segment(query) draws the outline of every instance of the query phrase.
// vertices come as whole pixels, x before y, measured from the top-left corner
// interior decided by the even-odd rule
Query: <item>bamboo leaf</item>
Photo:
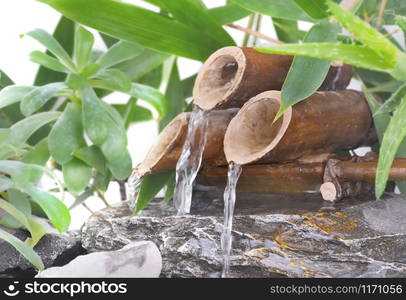
[[[94,42],[94,38],[92,34],[81,26],[78,26],[75,33],[74,50],[74,57],[76,65],[79,71],[82,71],[84,67],[88,64],[91,54]]]
[[[56,59],[40,51],[32,51],[29,56],[31,61],[53,71],[65,73],[69,73],[70,72],[68,68],[67,68]]]
[[[48,50],[54,55],[68,68],[73,71],[76,71],[76,68],[73,62],[66,51],[54,37],[44,30],[40,29],[35,29],[35,30],[28,33],[26,34],[29,36],[33,38],[42,44]]]
[[[25,116],[29,116],[40,109],[44,105],[51,99],[57,95],[57,93],[68,87],[64,84],[66,83],[59,82],[55,83],[52,83],[41,86],[35,88],[23,97],[21,101],[20,106],[21,111]]]
[[[276,118],[278,118],[284,113],[286,109],[306,98],[313,94],[322,84],[330,68],[330,61],[306,57],[295,57],[282,88],[281,105],[277,114]],[[305,37],[305,42],[332,42],[336,41],[336,36],[338,32],[337,26],[328,22],[323,22],[312,27]]]
[[[7,86],[11,85],[15,84],[14,83],[4,72],[0,70],[0,90]]]
[[[175,171],[171,170],[170,171],[162,172],[154,174],[148,175],[142,179],[142,183],[141,183],[139,191],[137,195],[136,202],[135,214],[139,213],[139,212],[145,208],[148,204],[165,185],[170,179],[173,175]]]
[[[404,34],[406,35],[406,17],[404,16],[397,15],[395,18],[395,20],[396,24],[400,27]]]
[[[306,15],[293,0],[271,0],[273,1],[265,0],[258,0],[254,1],[250,0],[231,0],[231,2],[251,11],[260,13],[274,17],[284,19],[297,20],[310,21],[313,20]]]
[[[72,159],[72,152],[86,145],[83,135],[82,117],[81,106],[78,104],[71,102],[67,106],[58,120],[54,125],[49,135],[48,142],[49,150],[52,156],[59,164],[63,165]]]
[[[107,52],[100,56],[96,63],[100,66],[101,69],[107,68],[118,64],[124,62],[137,56],[143,52],[144,48],[138,44],[125,41],[120,41],[110,47]]]
[[[35,253],[33,249],[23,242],[17,238],[5,231],[0,229],[0,239],[2,239],[13,246],[17,250],[32,264],[39,270],[43,270],[44,266],[40,257]]]
[[[308,43],[304,44],[292,44],[280,45],[269,48],[255,48],[259,51],[266,53],[271,53],[289,55],[297,55],[342,62],[344,63],[351,64],[358,67],[384,72],[391,72],[396,66],[396,62],[388,61],[371,49],[364,46],[324,43]]]
[[[62,16],[59,21],[53,34],[54,38],[56,39],[69,55],[73,55],[74,39],[74,22]],[[61,82],[65,80],[67,74],[54,71],[43,66],[41,66],[38,71],[35,78],[34,85],[39,86],[50,83],[55,82]],[[46,55],[52,55],[50,51],[46,51]]]
[[[288,20],[284,19],[272,18],[273,26],[274,24],[275,31],[279,40],[288,43],[295,43],[304,38],[304,36],[305,32],[299,30],[298,25],[298,21]]]
[[[122,39],[138,43],[146,47],[155,49],[161,51],[198,60],[205,60],[211,53],[225,45],[220,43],[206,34],[191,28],[188,26],[170,19],[164,16],[136,6],[127,3],[111,0],[39,0],[48,4],[60,12],[67,17],[85,25],[112,36]]]
[[[216,19],[218,23],[225,25],[241,19],[251,14],[251,12],[239,6],[232,3],[228,3],[224,6],[222,6],[210,9],[206,12],[210,15],[215,19]]]
[[[391,43],[386,37],[374,28],[352,13],[342,8],[338,5],[329,0],[327,3],[330,11],[339,22],[350,31],[362,42],[376,52],[382,55],[387,61],[391,61],[396,62],[398,50],[396,46]]]
[[[401,103],[402,99],[406,94],[406,84],[404,84],[398,88],[385,102],[384,104],[380,106],[378,110],[374,113],[374,117],[381,114],[385,113],[389,113],[395,110],[397,106]]]
[[[33,90],[36,88],[32,86],[24,86],[12,85],[4,88],[0,91],[0,109],[13,104],[19,102],[28,94]]]
[[[385,132],[381,145],[376,177],[375,186],[376,197],[380,198],[384,191],[389,177],[389,172],[394,158],[398,150],[400,145],[404,139],[406,135],[406,97],[403,97],[401,104],[398,107],[389,123],[387,130]]]
[[[62,168],[64,181],[69,191],[73,193],[73,194],[77,194],[84,190],[88,184],[91,178],[92,174],[92,169],[86,164],[78,159],[74,158],[62,165]]]
[[[328,8],[325,0],[294,0],[296,4],[302,8],[311,18],[318,19],[323,19],[327,17],[328,16],[327,11]]]

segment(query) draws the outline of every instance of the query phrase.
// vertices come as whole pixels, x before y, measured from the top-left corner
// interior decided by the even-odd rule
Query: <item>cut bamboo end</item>
[[[272,151],[283,137],[291,121],[292,113],[292,108],[288,108],[280,119],[273,123],[280,106],[280,92],[276,91],[269,91],[260,94],[253,98],[243,106],[239,112],[231,121],[224,137],[224,150],[227,161],[242,165],[255,162],[260,158],[264,157],[268,153]]]
[[[262,92],[270,90],[280,90],[284,82],[293,60],[293,56],[261,53],[250,47],[225,47],[213,53],[203,65],[197,77],[193,91],[194,103],[204,110],[231,108],[239,108],[248,100],[252,97]],[[348,85],[352,76],[352,67],[348,65],[337,64],[333,64],[330,69],[325,80],[319,90],[338,90],[345,89]]]
[[[367,103],[361,92],[347,90],[338,92],[317,92],[308,98],[288,109],[278,121],[272,122],[280,105],[281,92],[277,91],[264,92],[249,100],[230,123],[224,138],[224,149],[227,161],[243,165],[245,164],[283,162],[300,159],[305,162],[310,157],[309,161],[317,161],[317,156],[324,157],[328,153],[340,149],[351,149],[356,148],[369,141],[370,133],[374,129],[372,125],[372,117]]]
[[[336,201],[338,193],[336,188],[333,182],[325,182],[327,183],[323,183],[320,187],[320,192],[322,196],[323,199],[327,201]]]
[[[174,168],[181,153],[182,149],[187,133],[190,114],[188,113],[181,113],[169,123],[160,134],[156,143],[154,144],[144,160],[134,170],[138,177],[142,177],[149,174],[168,170]]]

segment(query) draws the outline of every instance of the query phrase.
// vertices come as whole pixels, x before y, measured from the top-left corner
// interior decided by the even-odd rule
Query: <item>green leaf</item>
[[[4,72],[0,70],[0,90],[7,86],[11,85],[15,84],[14,83]]]
[[[46,68],[57,72],[67,73],[71,72],[65,66],[56,59],[40,51],[32,51],[29,56],[31,61],[40,65]]]
[[[66,83],[58,82],[56,83],[52,83],[37,87],[23,97],[21,101],[20,106],[21,111],[25,116],[29,116],[38,110],[44,105],[51,99],[57,95],[57,93],[68,87],[64,84]]]
[[[177,21],[181,22],[190,27],[192,27],[202,33],[204,33],[213,38],[220,44],[224,46],[231,46],[236,45],[231,37],[211,15],[207,13],[207,10],[200,4],[195,0],[183,0],[181,1],[165,1],[165,7],[172,15]]]
[[[210,15],[215,19],[216,19],[218,23],[225,25],[241,19],[251,14],[251,12],[239,6],[232,3],[228,3],[224,6],[216,7],[217,8],[210,9],[206,12]]]
[[[33,90],[35,89],[35,87],[29,86],[24,86],[12,85],[4,88],[0,91],[0,109],[13,104],[19,102],[28,94]]]
[[[74,22],[62,16],[59,21],[53,34],[54,38],[56,39],[69,55],[73,55],[74,39]],[[38,71],[35,78],[34,85],[39,86],[50,83],[55,82],[61,82],[65,80],[67,74],[54,71],[45,67],[41,66]],[[46,51],[46,54],[52,55],[50,51]]]
[[[327,11],[328,8],[325,0],[294,0],[296,4],[302,8],[311,18],[316,19],[323,19],[327,17],[328,16]]]
[[[12,136],[12,140],[16,142],[26,142],[31,135],[36,131],[46,124],[55,120],[60,116],[61,112],[52,111],[54,112],[42,112],[26,118],[18,122],[11,127]]]
[[[38,223],[28,220],[26,215],[15,207],[15,206],[8,202],[4,200],[0,199],[0,208],[5,211],[16,220],[20,223],[26,228],[27,228],[31,235],[31,238],[27,240],[27,242],[31,247],[35,246],[45,233],[45,228]]]
[[[92,169],[86,164],[79,159],[73,158],[68,162],[62,165],[63,177],[68,190],[74,194],[76,194],[84,190],[88,184],[91,178],[92,174]]]
[[[39,0],[48,4],[60,12],[67,17],[85,25],[112,36],[122,39],[138,43],[146,47],[155,49],[161,51],[198,60],[205,60],[211,53],[225,45],[220,43],[206,34],[181,23],[177,22],[157,13],[127,3],[111,0]]]
[[[109,120],[110,118],[107,114],[100,100],[95,93],[91,88],[87,87],[81,90],[82,108],[82,122],[86,133],[90,139],[95,145],[100,146],[104,143],[107,138],[108,134],[109,126]]]
[[[44,266],[40,257],[35,253],[33,249],[23,242],[14,236],[5,231],[0,229],[0,239],[2,239],[10,244],[24,256],[30,263],[34,265],[37,269],[42,270],[44,269]]]
[[[352,13],[342,8],[336,4],[331,1],[327,1],[328,6],[330,11],[339,22],[350,31],[362,42],[376,52],[382,56],[387,61],[391,61],[395,62],[398,51],[397,47],[390,42],[386,37],[374,28]]]
[[[50,154],[48,147],[48,138],[45,138],[36,144],[32,150],[23,155],[22,160],[22,162],[30,164],[36,164],[44,167],[49,158]],[[34,176],[33,182],[38,183],[42,177],[43,173],[42,171],[38,170],[38,174],[36,177]]]
[[[7,206],[11,206],[12,211],[3,216],[0,220],[0,225],[13,229],[19,229],[23,226],[30,226],[28,219],[31,215],[31,207],[28,199],[25,194],[21,193],[20,191],[16,189],[10,188],[7,192],[8,197],[8,201],[5,205],[5,208],[1,207],[1,202],[0,203],[0,208],[7,212],[8,212]],[[5,200],[0,199],[0,202]]]
[[[14,184],[8,177],[1,175],[0,176],[0,192],[3,192],[13,187],[14,185]]]
[[[392,94],[389,99],[387,99],[383,105],[374,113],[374,116],[385,113],[389,113],[395,110],[397,106],[401,103],[402,98],[406,95],[406,84],[403,84],[403,85],[399,87],[397,91]]]
[[[98,81],[92,80],[91,82],[92,86],[99,88],[106,89],[115,90],[125,92],[129,92],[131,89],[131,82],[128,76],[123,72],[117,69],[106,69],[101,71],[94,76],[95,79],[99,79]]]
[[[274,24],[275,31],[279,40],[288,43],[295,43],[304,38],[304,36],[305,32],[299,30],[297,21],[282,19],[276,18],[272,18],[273,26]]]
[[[117,68],[126,73],[129,78],[133,81],[137,81],[150,72],[162,64],[166,60],[168,59],[169,55],[148,49],[144,49],[144,50],[141,54],[134,58],[125,62],[116,65],[116,69]]]
[[[44,46],[54,55],[68,68],[73,71],[76,71],[76,68],[73,62],[66,51],[54,37],[44,30],[40,29],[35,29],[35,30],[28,33],[26,34],[29,36],[35,39],[39,42]]]
[[[312,19],[307,16],[297,5],[293,0],[271,0],[273,1],[265,0],[258,0],[254,1],[250,0],[231,0],[231,2],[253,12],[256,12],[278,18],[285,19],[296,20],[311,21]]]
[[[330,66],[330,61],[315,58],[301,57],[295,57],[286,78],[282,88],[281,105],[277,114],[276,118],[278,118],[284,113],[286,109],[306,98],[313,94],[322,84],[328,73]],[[328,22],[324,22],[313,26],[306,36],[304,42],[332,42],[336,41],[336,37],[338,30],[337,26]]]
[[[149,86],[137,83],[132,83],[131,90],[129,94],[133,97],[138,98],[148,103],[154,107],[157,111],[161,118],[163,116],[167,113],[168,107],[168,101],[166,97],[158,90]]]
[[[53,158],[60,164],[64,164],[72,159],[72,152],[86,145],[83,135],[82,116],[81,107],[79,104],[71,102],[66,107],[62,114],[54,125],[49,135],[48,142],[49,150]]]
[[[100,190],[104,192],[108,189],[109,184],[111,180],[111,173],[109,172],[108,171],[105,175],[101,173],[97,173],[94,179],[94,181],[93,186],[96,188],[94,189]]]
[[[148,204],[158,193],[163,188],[173,175],[175,171],[171,169],[170,171],[162,172],[145,176],[142,180],[142,182],[140,185],[139,191],[137,195],[136,202],[135,214],[139,212],[145,208]]]
[[[120,114],[124,120],[124,124],[126,129],[128,129],[131,124],[136,122],[140,122],[152,120],[153,116],[152,112],[148,109],[141,106],[137,105],[137,99],[135,98],[130,98],[127,104],[121,104],[113,105],[113,106]]]
[[[387,130],[385,132],[381,145],[376,177],[375,186],[376,197],[380,198],[384,191],[389,177],[390,170],[393,160],[400,145],[404,139],[406,135],[406,97],[404,97],[401,103],[398,107],[389,123]]]
[[[113,66],[126,61],[135,57],[142,53],[144,48],[138,44],[125,41],[119,41],[110,47],[107,52],[102,55],[97,61],[96,63],[103,69]]]
[[[9,160],[0,160],[0,172],[10,175],[12,180],[17,188],[21,189],[26,185],[33,182],[36,177],[38,170],[45,170],[45,168],[37,165],[31,164],[23,163],[19,161]]]
[[[172,176],[169,179],[166,184],[166,189],[163,201],[164,203],[168,204],[172,198],[175,190],[176,184],[176,172],[173,172]]]
[[[94,38],[92,34],[81,26],[78,26],[75,33],[74,50],[74,57],[76,65],[79,71],[82,71],[84,67],[88,64],[91,54],[94,42]]]
[[[93,145],[88,147],[83,147],[73,152],[73,156],[87,164],[88,166],[93,167],[99,172],[103,174],[106,174],[106,168],[105,159],[102,152],[101,151],[97,146]]]
[[[404,16],[397,15],[395,18],[395,20],[396,24],[400,27],[404,34],[406,34],[406,17]]]
[[[183,88],[182,83],[179,76],[177,61],[175,61],[172,66],[172,67],[167,87],[165,94],[168,100],[168,110],[166,115],[160,120],[159,125],[160,131],[176,116],[180,113],[183,112],[186,105],[185,98],[182,92]]]
[[[27,185],[24,187],[24,191],[32,197],[32,198],[44,211],[54,227],[60,232],[64,232],[68,229],[70,222],[70,214],[68,209],[59,199],[52,195],[37,188],[33,185]]]
[[[323,43],[308,43],[304,44],[292,44],[280,45],[269,48],[255,48],[259,51],[266,53],[271,53],[289,55],[294,55],[305,56],[334,61],[337,61],[353,65],[359,67],[384,72],[392,71],[396,66],[396,62],[388,61],[374,51],[369,48],[364,46]]]

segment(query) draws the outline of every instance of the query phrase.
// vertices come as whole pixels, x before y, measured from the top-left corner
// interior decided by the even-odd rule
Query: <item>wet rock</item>
[[[81,241],[79,232],[69,232],[71,233],[64,234],[46,233],[34,248],[37,254],[41,257],[45,267],[65,264],[75,257],[81,254],[85,251],[81,246]],[[32,277],[36,274],[36,270],[33,267],[14,247],[2,240],[0,240],[0,247],[1,251],[0,258],[0,274],[12,277]],[[27,232],[20,230],[11,230],[2,228],[22,240],[24,240],[29,236]]]
[[[402,277],[406,276],[406,198],[398,195],[387,195],[384,200],[359,203],[343,202],[333,206],[322,201],[319,196],[306,194],[302,198],[297,195],[290,199],[273,195],[271,204],[265,196],[259,195],[254,203],[262,210],[254,209],[238,196],[233,228],[233,247],[231,259],[231,277]],[[89,219],[82,232],[82,244],[89,251],[117,250],[132,241],[141,240],[151,240],[157,244],[163,257],[162,277],[219,277],[222,266],[222,259],[220,245],[220,236],[222,228],[222,205],[214,196],[210,202],[207,197],[202,203],[194,204],[193,214],[185,217],[178,217],[171,215],[158,203],[154,203],[140,216],[130,217],[131,213],[126,204],[122,203],[115,207],[98,212]],[[255,194],[247,198],[255,199]],[[261,202],[261,197],[267,200]]]
[[[66,265],[62,267],[55,267],[47,269],[39,274],[37,278],[90,278],[94,277],[103,278],[114,277],[118,278],[149,277],[158,277],[162,268],[162,258],[158,249],[154,243],[146,241],[134,242],[127,245],[120,250],[99,252],[83,255],[76,258]]]

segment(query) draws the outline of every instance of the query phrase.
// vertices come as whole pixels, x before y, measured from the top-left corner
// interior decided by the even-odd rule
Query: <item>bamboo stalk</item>
[[[375,140],[376,136],[369,107],[362,93],[355,91],[348,90],[336,92],[318,92],[301,102],[286,110],[282,117],[273,122],[280,105],[281,92],[277,91],[270,91],[262,93],[251,99],[245,104],[229,124],[224,140],[224,150],[227,161],[242,165],[264,163],[283,162],[299,160],[304,161],[315,161],[322,160],[332,151],[340,149],[353,149],[363,145],[369,145]]]
[[[283,84],[293,60],[292,56],[261,53],[249,47],[226,47],[217,51],[210,56],[201,69],[196,80],[193,91],[194,103],[206,110],[223,108],[240,107],[248,100],[252,97],[262,92],[269,90],[280,90]],[[352,67],[348,65],[337,64],[333,64],[325,81],[321,87],[322,90],[341,90],[346,88],[350,81],[352,76]]]
[[[177,162],[181,154],[183,145],[187,135],[188,125],[190,117],[190,113],[182,113],[170,122],[164,129],[159,136],[157,141],[152,147],[144,160],[133,171],[140,177],[150,174],[177,168],[176,167]],[[212,111],[207,114],[207,140],[203,156],[203,164],[216,166],[227,164],[223,149],[223,141],[225,132],[228,125],[231,120],[237,113],[238,109],[228,109],[226,110]]]

